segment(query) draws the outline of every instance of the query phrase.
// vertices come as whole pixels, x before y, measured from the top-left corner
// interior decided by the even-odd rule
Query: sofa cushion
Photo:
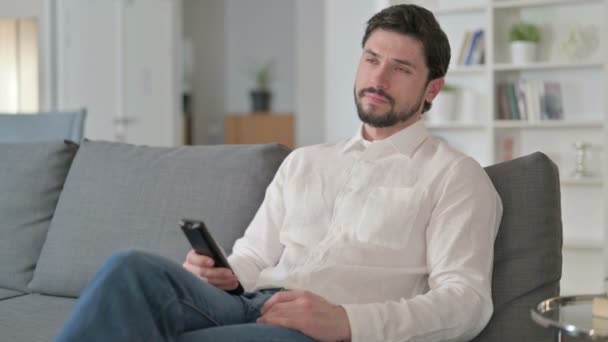
[[[561,278],[562,258],[562,231],[559,176],[556,165],[544,154],[537,152],[532,154],[506,162],[487,167],[486,170],[503,202],[503,215],[495,244],[492,290],[494,313],[488,325],[474,341],[554,341],[554,332],[534,323],[530,316],[530,311],[542,300],[559,295],[559,282]]]
[[[0,114],[0,142],[6,143],[25,142],[41,142],[66,139],[75,142],[80,143],[83,137],[86,109],[72,112],[48,112],[31,115]]]
[[[30,285],[31,289],[42,293],[66,296],[77,296],[106,258],[119,249],[131,248],[152,252],[181,262],[190,247],[178,226],[179,218],[203,219],[222,247],[229,253],[235,239],[241,236],[262,202],[266,188],[280,164],[288,153],[287,149],[279,145],[190,146],[173,148],[148,147],[106,142],[84,142],[76,155],[53,219],[40,261]]]
[[[69,168],[77,149],[76,145],[59,141],[40,143],[0,143],[0,261],[0,287],[22,291],[26,290],[41,250],[52,217]]]
[[[18,296],[25,295],[21,292],[0,288],[0,301],[10,298],[16,297]]]
[[[63,326],[64,322],[68,317],[76,302],[75,299],[52,297],[34,294],[30,294],[24,296],[8,299],[0,302],[0,341],[9,341],[46,342],[53,340]]]

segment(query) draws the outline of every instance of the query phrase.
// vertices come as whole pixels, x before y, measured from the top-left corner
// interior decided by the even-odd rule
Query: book
[[[497,96],[499,100],[498,113],[498,120],[507,120],[511,119],[511,112],[509,108],[509,103],[507,91],[507,87],[505,83],[501,83],[498,85]]]
[[[508,82],[507,87],[508,99],[511,117],[512,120],[520,120],[521,116],[519,111],[519,107],[517,97],[515,86],[512,82]]]
[[[462,42],[458,56],[457,63],[457,65],[464,65],[464,63],[466,55],[466,51],[468,51],[468,48],[471,42],[472,35],[471,31],[466,31],[464,36]]]
[[[474,65],[479,65],[483,63],[484,58],[485,46],[485,41],[484,43],[485,37],[483,29],[481,32],[480,30],[479,36],[473,48],[471,59],[471,64]]]
[[[479,29],[474,32],[469,45],[467,51],[464,64],[467,65],[472,65],[474,60],[473,60],[475,52],[476,49],[480,48],[481,44],[480,43],[483,38],[483,30]]]
[[[525,80],[520,80],[513,86],[515,86],[517,97],[518,107],[520,114],[522,120],[528,120],[530,115],[529,106],[530,99],[528,94],[526,90],[528,85]]]

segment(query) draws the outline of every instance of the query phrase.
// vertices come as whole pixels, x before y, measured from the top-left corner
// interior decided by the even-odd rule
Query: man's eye
[[[412,73],[411,72],[409,68],[407,68],[400,66],[399,66],[395,67],[395,69],[396,71],[408,74]]]
[[[368,63],[375,64],[377,63],[377,60],[373,58],[367,58],[366,60]]]

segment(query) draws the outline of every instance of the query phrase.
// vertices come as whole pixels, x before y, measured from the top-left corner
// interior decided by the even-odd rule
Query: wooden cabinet
[[[226,144],[256,144],[277,142],[285,145],[293,149],[294,147],[294,116],[290,113],[273,113],[271,114],[239,114],[229,115],[225,117],[225,140]]]

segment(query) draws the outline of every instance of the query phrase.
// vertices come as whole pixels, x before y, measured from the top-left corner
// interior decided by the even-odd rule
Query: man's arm
[[[484,170],[473,159],[467,158],[457,163],[449,172],[436,194],[435,204],[426,233],[427,250],[428,282],[430,290],[426,294],[407,299],[382,303],[344,305],[350,323],[352,342],[367,341],[437,341],[441,340],[460,341],[470,340],[484,328],[492,315],[491,284],[494,242],[502,213],[502,204],[492,184]]]
[[[284,246],[279,241],[279,234],[283,221],[285,211],[283,197],[283,187],[289,163],[293,153],[283,161],[274,178],[266,190],[265,197],[254,218],[245,232],[244,236],[236,241],[231,255],[227,258],[245,290],[251,290],[254,286],[260,272],[264,269],[276,265],[283,251]]]

